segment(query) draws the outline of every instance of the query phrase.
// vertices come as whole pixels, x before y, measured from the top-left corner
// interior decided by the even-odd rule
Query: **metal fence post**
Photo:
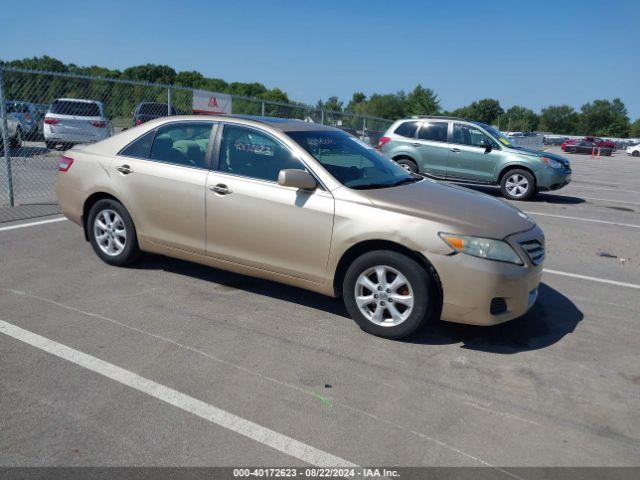
[[[263,100],[261,103],[261,114],[264,118],[265,114],[265,103]]]
[[[168,86],[167,89],[167,107],[168,105],[167,112],[167,116],[171,116],[172,112],[172,90],[170,86]]]
[[[321,122],[319,123],[324,124],[324,109],[321,109]]]
[[[366,120],[367,116],[363,117],[363,125],[362,136],[362,140],[365,141],[366,135]]]
[[[4,70],[2,65],[0,65],[0,118],[2,134],[2,142],[7,176],[9,199],[9,204],[12,208],[14,205],[14,200],[13,181],[11,167],[10,144],[8,132],[8,125],[4,87]]]

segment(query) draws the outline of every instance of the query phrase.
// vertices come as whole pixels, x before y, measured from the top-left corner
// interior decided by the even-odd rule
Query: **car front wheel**
[[[532,197],[536,191],[536,184],[535,179],[531,173],[525,170],[516,169],[509,171],[503,175],[500,185],[502,194],[506,198],[514,200],[526,200]]]
[[[134,224],[126,209],[118,201],[110,199],[102,199],[95,203],[90,210],[87,221],[87,230],[91,245],[98,256],[105,262],[112,265],[123,266],[135,261],[139,255],[139,249]]]
[[[410,173],[418,173],[418,166],[413,160],[404,158],[403,159],[399,159],[395,162],[399,165],[404,169]]]
[[[429,273],[416,261],[400,253],[392,251],[379,250],[366,253],[355,260],[347,270],[343,284],[343,298],[349,314],[363,330],[377,336],[393,339],[404,338],[418,330],[434,315],[437,299],[434,283]]]

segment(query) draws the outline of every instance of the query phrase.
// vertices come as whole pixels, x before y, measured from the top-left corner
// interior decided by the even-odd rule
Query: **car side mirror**
[[[492,147],[491,143],[488,143],[484,145],[485,149],[485,154],[490,153],[492,151]]]
[[[310,173],[305,170],[297,169],[284,169],[279,171],[278,178],[278,184],[282,186],[296,188],[306,190],[313,190],[317,188],[317,181]]]

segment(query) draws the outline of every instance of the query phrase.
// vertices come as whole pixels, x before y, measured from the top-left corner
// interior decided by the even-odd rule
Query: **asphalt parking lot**
[[[132,268],[115,268],[102,263],[84,240],[81,228],[55,216],[0,224],[0,466],[119,466],[123,465],[198,466],[342,464],[424,466],[493,466],[499,468],[521,466],[639,466],[640,460],[640,161],[619,151],[609,158],[570,155],[574,181],[566,188],[517,204],[543,227],[547,240],[546,271],[537,305],[522,319],[492,328],[436,323],[408,341],[389,341],[362,333],[337,301],[297,289],[148,254]]]

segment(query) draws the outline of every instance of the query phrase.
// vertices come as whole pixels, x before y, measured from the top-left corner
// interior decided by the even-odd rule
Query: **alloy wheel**
[[[370,321],[377,325],[387,327],[396,326],[404,322],[411,314],[414,304],[414,294],[411,285],[406,277],[399,271],[393,267],[382,265],[377,265],[362,272],[357,279],[355,286],[355,301],[361,313]]]
[[[505,187],[507,191],[512,197],[516,198],[520,198],[525,196],[529,188],[529,182],[525,176],[516,173],[508,177],[506,182]]]
[[[97,214],[94,221],[93,230],[96,242],[101,251],[110,256],[116,256],[122,253],[125,248],[127,239],[127,232],[123,221],[119,214],[113,210],[109,209],[104,209]]]

